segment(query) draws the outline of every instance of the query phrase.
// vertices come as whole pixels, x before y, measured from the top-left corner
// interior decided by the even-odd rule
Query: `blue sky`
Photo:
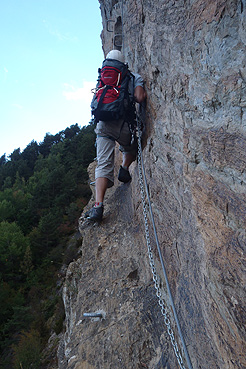
[[[101,64],[103,57],[100,35],[102,28],[99,0],[1,0],[0,21],[0,150],[0,157],[4,154],[8,155],[18,148],[22,150],[33,140],[41,142],[47,132],[54,134],[77,122],[80,126],[87,125],[90,119],[90,103],[92,96],[90,89],[95,86],[97,77],[97,69]]]

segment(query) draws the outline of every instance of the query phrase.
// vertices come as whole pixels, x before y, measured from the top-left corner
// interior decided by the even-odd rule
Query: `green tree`
[[[62,263],[67,263],[77,255],[77,246],[66,251],[68,239],[77,226],[78,218],[91,193],[88,184],[87,166],[95,158],[95,133],[93,124],[80,128],[77,123],[54,135],[46,134],[42,143],[38,144],[33,140],[22,152],[18,149],[13,152],[8,159],[4,155],[0,161],[0,307],[0,356],[2,361],[7,363],[11,350],[11,345],[14,339],[15,365],[39,368],[39,352],[41,343],[47,339],[51,328],[48,322],[57,310],[56,287],[56,275]],[[29,344],[31,340],[38,353],[30,357],[31,348]],[[59,331],[62,326],[62,319],[59,314],[53,321],[59,321]],[[16,343],[16,337],[25,326],[25,330],[19,338],[20,342]],[[38,334],[28,330],[34,328]]]
[[[63,132],[65,136],[65,139],[71,139],[75,136],[80,132],[80,129],[77,123],[76,124],[69,127],[64,130]]]
[[[28,245],[25,252],[23,259],[20,264],[20,270],[25,276],[29,276],[31,272],[33,269],[32,254],[31,250],[30,245]]]
[[[25,302],[25,299],[23,295],[20,291],[16,291],[15,286],[11,286],[6,282],[0,280],[0,304],[1,308],[0,313],[0,353],[13,342],[13,338],[14,333],[22,329],[29,324],[30,318],[29,308],[24,306]],[[2,354],[1,359],[2,361]]]
[[[18,344],[13,346],[14,356],[14,369],[28,369],[33,368],[37,369],[40,368],[41,350],[41,340],[38,332],[33,330],[28,332],[22,331],[19,342]]]
[[[42,157],[46,157],[48,156],[53,145],[54,145],[60,142],[61,140],[61,133],[59,132],[58,134],[54,135],[52,135],[48,133],[46,133],[46,135],[43,141],[39,146],[39,152],[44,156]]]
[[[0,222],[4,221],[13,221],[15,216],[15,209],[11,202],[5,199],[0,202]]]
[[[29,169],[29,178],[33,173],[34,167],[39,154],[39,146],[36,141],[32,141],[24,150],[21,156],[26,161],[28,169]]]
[[[7,160],[6,159],[6,154],[5,154],[1,156],[0,159],[0,167],[4,165],[5,164]]]
[[[19,226],[15,223],[9,223],[5,221],[0,223],[0,278],[5,281],[9,282],[9,283],[14,285],[19,278],[20,272],[20,263],[23,258],[25,254],[26,249],[29,244],[29,239],[24,236]]]

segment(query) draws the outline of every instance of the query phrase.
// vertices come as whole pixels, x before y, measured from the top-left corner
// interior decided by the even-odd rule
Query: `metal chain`
[[[171,341],[172,346],[180,368],[185,369],[182,357],[179,350],[178,345],[175,339],[173,330],[172,330],[167,308],[163,299],[159,283],[153,255],[153,251],[151,246],[149,230],[148,221],[148,216],[147,205],[145,199],[145,194],[142,164],[143,166],[142,159],[141,134],[139,119],[137,118],[138,135],[137,140],[138,138],[138,163],[139,179],[141,195],[143,210],[144,221],[145,227],[145,233],[147,245],[148,250],[149,262],[153,276],[153,279],[156,291],[156,295],[159,301],[159,305],[161,309],[161,312],[164,318],[164,322],[166,326],[169,337]]]

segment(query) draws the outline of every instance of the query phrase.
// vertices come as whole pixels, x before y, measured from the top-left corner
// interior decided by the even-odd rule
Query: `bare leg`
[[[108,187],[108,179],[103,177],[100,177],[96,179],[96,202],[103,202],[106,191]],[[135,160],[135,156],[129,153],[123,153],[123,158],[122,165],[123,167],[128,168],[133,161]]]
[[[106,190],[108,187],[108,179],[103,177],[100,177],[96,179],[96,201],[95,206],[92,207],[89,211],[85,213],[85,218],[86,218],[93,221],[101,221],[103,216],[103,201],[105,194]]]
[[[108,179],[103,177],[100,177],[96,179],[96,202],[103,202],[106,191],[108,187]]]
[[[123,153],[123,158],[122,165],[123,167],[128,169],[131,163],[135,160],[135,156],[130,153]]]

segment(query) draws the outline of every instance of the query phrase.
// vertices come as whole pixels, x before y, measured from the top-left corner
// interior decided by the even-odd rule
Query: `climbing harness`
[[[153,275],[153,279],[156,291],[156,295],[158,299],[161,310],[170,340],[176,357],[180,368],[185,369],[182,357],[172,329],[170,319],[168,315],[168,310],[163,299],[157,273],[154,259],[153,254],[153,250],[151,246],[149,229],[148,222],[148,215],[146,197],[147,196],[149,211],[154,233],[159,256],[161,263],[168,293],[174,316],[185,356],[188,368],[192,369],[192,365],[189,356],[182,333],[176,311],[170,288],[166,271],[163,260],[159,243],[156,229],[151,205],[147,183],[143,161],[141,139],[142,137],[141,124],[139,116],[139,113],[136,114],[137,125],[137,129],[138,135],[137,134],[138,146],[138,166],[140,187],[143,210],[144,221],[145,227],[145,233],[148,251],[149,261],[151,269]]]

